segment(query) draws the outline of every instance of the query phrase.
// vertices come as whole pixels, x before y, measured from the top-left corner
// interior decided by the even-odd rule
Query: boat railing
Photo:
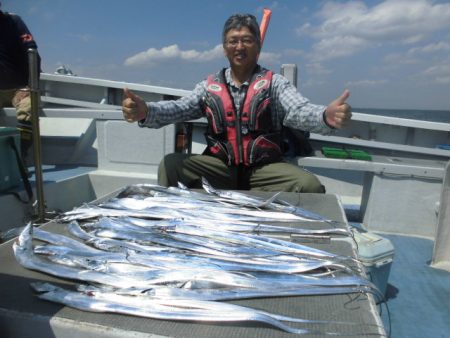
[[[120,82],[47,74],[41,74],[42,103],[40,124],[43,141],[44,164],[78,164],[96,167],[101,171],[142,174],[156,176],[159,163],[165,155],[178,150],[176,141],[181,132],[192,131],[187,137],[187,147],[180,150],[200,153],[204,148],[203,132],[206,126],[206,119],[171,125],[158,129],[139,128],[123,120],[121,105],[124,87],[128,87],[149,102],[186,96],[190,91]],[[392,187],[388,194],[397,195],[400,190],[414,186],[415,190],[408,195],[422,194],[421,189],[433,187],[432,195],[443,182],[445,164],[450,158],[450,150],[436,148],[436,144],[450,144],[450,124],[409,120],[398,118],[355,113],[349,127],[329,137],[311,133],[311,141],[316,149],[315,156],[290,159],[295,163],[319,173],[324,170],[333,175],[339,172],[350,174],[349,190],[342,189],[341,184],[347,183],[347,179],[339,180],[337,186],[331,181],[324,181],[330,193],[348,193],[359,197],[360,217],[376,229],[378,221],[370,218],[375,209],[383,210],[384,206],[377,205],[386,199],[386,187]],[[372,161],[326,158],[321,154],[320,149],[324,145],[367,150],[372,156]],[[433,236],[430,226],[425,232],[419,223],[434,223],[434,207],[432,196],[424,203],[417,200],[417,214],[426,215],[426,220],[416,216],[408,220],[409,225],[417,223],[415,233],[426,236]],[[15,112],[13,108],[0,109],[0,124],[15,125]],[[378,217],[386,226],[399,227],[395,218],[384,209],[385,217]],[[395,185],[402,180],[415,182],[401,187]],[[379,185],[378,180],[391,180],[388,185]],[[355,183],[359,188],[353,192]],[[361,180],[355,180],[361,174]],[[365,209],[373,211],[366,213]]]
[[[352,145],[361,141],[363,146],[401,151],[411,150],[438,156],[449,156],[450,151],[435,148],[441,144],[450,144],[450,123],[423,121],[394,117],[374,115],[354,112],[352,122],[349,127],[339,131],[330,140]],[[165,99],[175,99],[189,94],[190,91],[179,89],[123,82],[50,74],[41,74],[42,101],[45,107],[83,108],[97,110],[120,110],[124,87],[128,87],[148,101],[155,101]],[[297,84],[296,72],[291,70],[294,65],[282,65],[281,70],[282,75],[294,77],[290,81]],[[312,139],[323,141],[323,137],[313,134]],[[72,111],[64,111],[64,114],[74,115]],[[404,145],[418,147],[405,149]],[[94,110],[93,114],[98,118],[99,114]],[[198,120],[199,125],[206,121]],[[87,114],[79,112],[83,117]],[[49,111],[49,114],[55,115],[55,113]],[[429,149],[422,150],[421,147]]]
[[[348,168],[365,171],[385,171],[406,163],[408,158],[419,158],[433,160],[444,163],[450,158],[450,150],[435,147],[440,144],[450,144],[450,124],[373,115],[355,112],[349,126],[331,136],[311,134],[310,139],[316,147],[316,156],[293,159],[300,166]],[[113,125],[119,131],[130,126],[123,119],[121,108],[124,87],[128,87],[148,101],[155,101],[165,99],[175,99],[189,94],[189,91],[163,87],[131,83],[43,73],[41,77],[41,133],[44,138],[66,137],[95,139],[99,131],[95,124],[106,126],[108,121],[116,121],[124,126]],[[161,134],[160,144],[168,144],[167,139],[171,139],[172,148],[168,152],[176,150],[176,136],[190,131],[198,135],[186,135],[190,141],[182,151],[202,152],[205,146],[202,134],[206,126],[205,118],[173,126],[173,134]],[[320,149],[324,145],[367,150],[379,165],[363,163],[356,161],[325,158],[321,156]],[[443,166],[440,162],[436,170],[420,170],[422,175],[442,178]],[[11,108],[5,108],[3,117],[13,126],[15,113]],[[293,65],[286,65],[281,72],[288,76],[296,73],[289,71]],[[384,161],[377,158],[377,156],[386,156],[400,158],[400,160]],[[85,149],[89,142],[77,140],[78,147],[82,144]],[[73,151],[80,155],[80,148]],[[296,84],[296,78],[289,79]]]
[[[53,74],[42,73],[40,85],[42,107],[40,116],[52,122],[40,122],[44,124],[42,132],[43,137],[47,137],[67,135],[77,135],[81,136],[85,135],[86,122],[76,122],[77,118],[95,121],[122,121],[121,105],[124,87],[128,87],[149,102],[166,99],[175,99],[190,93],[186,90],[132,83]],[[324,136],[317,134],[311,134],[310,139],[319,147],[325,145],[337,145],[341,147],[354,147],[373,151],[375,155],[386,155],[404,157],[417,157],[441,160],[450,159],[450,150],[437,146],[450,144],[450,123],[445,123],[422,121],[354,112],[352,120],[349,126],[331,136]],[[295,65],[282,65],[281,71],[292,83],[297,84]],[[186,129],[202,132],[206,125],[206,118],[189,122],[196,127]],[[175,124],[174,140],[181,133],[185,132],[185,124]],[[71,129],[60,126],[66,122],[53,120],[62,118],[71,120]],[[7,113],[12,125],[14,113]],[[197,147],[204,147],[200,138],[193,138],[200,143]],[[187,139],[193,139],[192,135],[188,135]],[[189,149],[196,148],[190,144]]]

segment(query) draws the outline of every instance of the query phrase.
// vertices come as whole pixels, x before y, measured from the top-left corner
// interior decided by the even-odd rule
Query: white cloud
[[[403,44],[411,44],[421,41],[435,32],[450,27],[450,3],[436,4],[430,0],[388,0],[369,8],[363,1],[336,2],[332,1],[326,2],[317,16],[321,22],[317,26],[307,22],[297,29],[297,34],[308,34],[317,40],[313,47],[314,53],[313,57],[332,58],[350,55],[367,48],[388,43]],[[329,54],[330,48],[333,53]]]
[[[279,64],[281,59],[281,54],[279,53],[265,52],[261,52],[259,57],[259,61],[260,63],[271,64]]]
[[[305,23],[301,26],[299,27],[295,30],[297,34],[297,35],[302,36],[307,36],[314,32],[314,27],[310,24],[312,23],[306,22],[308,23]]]
[[[435,78],[436,83],[441,84],[450,84],[450,76],[440,76]]]
[[[307,53],[303,50],[297,49],[289,48],[284,50],[283,51],[283,55],[288,56],[294,57],[301,56],[305,56],[306,54]]]
[[[313,48],[314,60],[326,60],[352,55],[356,52],[362,49],[366,48],[370,46],[368,41],[358,37],[349,35],[347,36],[335,36],[325,39],[323,39],[314,45]]]
[[[147,64],[151,64],[157,62],[171,60],[175,59],[194,62],[204,62],[222,58],[224,57],[222,44],[219,44],[213,48],[205,51],[189,50],[184,51],[179,48],[177,44],[175,44],[159,49],[151,48],[146,51],[136,54],[126,59],[124,63],[127,66],[134,66]],[[259,59],[262,63],[271,64],[280,64],[281,53],[261,52]]]
[[[383,59],[385,67],[389,66],[393,67],[398,68],[398,65],[413,65],[418,64],[422,61],[421,60],[415,57],[410,53],[391,53],[383,57]]]
[[[411,48],[408,52],[408,54],[427,53],[435,53],[443,51],[450,51],[450,44],[449,42],[439,41],[441,42],[433,43],[420,47]]]
[[[270,4],[265,6],[261,6],[257,7],[256,12],[261,13],[262,13],[264,9],[268,9],[272,10],[272,11],[281,9],[286,7],[286,6],[281,4],[277,1],[274,1]]]
[[[317,33],[325,37],[336,35],[351,35],[360,37],[371,41],[375,40],[382,41],[389,39],[397,41],[402,40],[414,39],[418,36],[428,34],[450,26],[450,4],[434,4],[428,0],[387,0],[369,9],[363,2],[331,3],[326,3],[322,10],[321,15],[325,21]]]
[[[306,67],[308,71],[309,72],[316,75],[327,75],[332,73],[332,71],[324,66],[322,63],[317,62],[307,63]]]
[[[176,59],[195,62],[202,62],[209,61],[223,57],[223,49],[221,44],[220,44],[209,50],[203,51],[198,51],[193,49],[184,51],[180,49],[178,45],[174,44],[160,49],[151,48],[147,50],[134,55],[126,59],[124,63],[127,66],[133,66],[146,64],[150,64],[155,62]]]
[[[362,87],[360,86],[369,87],[378,86],[383,85],[387,83],[387,80],[376,80],[364,79],[366,80],[350,81],[346,83],[346,86],[351,87],[357,87],[355,86]]]
[[[450,84],[450,63],[448,60],[437,64],[430,66],[421,72],[420,74],[416,75],[416,78],[421,79],[419,80],[424,81],[427,83],[432,83],[442,85],[442,84],[446,85]]]
[[[434,65],[426,69],[422,74],[434,76],[435,75],[449,75],[450,77],[450,63],[441,63],[443,64]]]

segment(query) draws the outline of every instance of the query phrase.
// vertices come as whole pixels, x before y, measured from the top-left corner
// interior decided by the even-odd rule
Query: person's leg
[[[12,99],[12,105],[16,108],[17,120],[21,122],[30,122],[31,120],[31,101],[30,92],[27,90],[18,90],[14,93],[14,97]]]
[[[21,154],[23,159],[27,158],[28,151],[32,144],[32,137],[31,114],[31,102],[30,95],[29,91],[12,89],[13,90],[0,90],[0,107],[13,107],[16,109],[17,125],[17,129],[19,130],[20,134]]]
[[[5,107],[12,107],[12,100],[14,96],[15,92],[15,90],[0,90],[0,108]]]
[[[250,190],[295,192],[304,193],[325,193],[325,188],[315,175],[293,164],[283,162],[279,162],[262,166],[254,169],[250,179]]]
[[[220,160],[214,157],[205,155],[192,155],[177,153],[173,153],[165,156],[159,165],[158,174],[158,184],[164,186],[177,186],[178,182],[185,184],[188,188],[202,188],[201,177],[205,177],[214,188],[223,189],[236,189],[236,176],[233,171]]]
[[[17,123],[17,127],[20,133],[21,145],[21,154],[23,159],[25,160],[28,154],[28,150],[29,150],[32,144],[32,136],[31,113],[31,101],[30,92],[27,90],[16,90],[12,99],[12,105],[16,108]]]

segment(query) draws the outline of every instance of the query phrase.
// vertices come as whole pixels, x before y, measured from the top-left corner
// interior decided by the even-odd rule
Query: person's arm
[[[31,33],[26,25],[20,17],[16,15],[11,15],[12,18],[15,24],[21,41],[24,49],[26,50],[30,48],[33,48],[37,49],[37,45]]]
[[[27,54],[29,49],[37,49],[38,47],[36,42],[33,36],[21,17],[17,15],[11,14],[11,17],[17,30],[18,36],[20,40],[23,53],[26,55],[25,60],[28,61],[28,57]],[[38,64],[39,76],[41,71],[41,59],[39,53],[37,55],[38,60]],[[25,66],[28,67],[28,64]]]
[[[206,93],[206,81],[201,81],[190,94],[177,100],[153,102],[146,102],[128,89],[124,89],[124,99],[122,103],[122,108],[125,120],[129,122],[138,122],[141,127],[159,128],[168,124],[196,119],[202,117],[203,113],[202,104],[202,100]]]
[[[283,125],[290,128],[313,132],[323,134],[331,134],[335,128],[340,128],[349,118],[347,115],[339,116],[339,119],[334,120],[337,112],[341,107],[343,101],[338,99],[332,102],[328,106],[313,104],[306,98],[302,96],[292,84],[284,77],[278,74],[274,74],[272,85],[272,96],[274,103],[275,110],[281,120]],[[342,99],[345,102],[346,97]]]

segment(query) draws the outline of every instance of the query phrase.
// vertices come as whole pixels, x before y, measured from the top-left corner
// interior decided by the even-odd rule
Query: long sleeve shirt
[[[28,56],[27,51],[30,47],[36,49],[37,46],[30,32],[25,24],[19,16],[0,11],[0,90],[11,89],[15,89],[27,86],[29,81],[28,66]]]
[[[308,99],[302,96],[292,84],[284,77],[278,74],[273,74],[271,86],[271,105],[272,122],[275,128],[280,130],[282,126],[300,130],[323,134],[330,134],[333,130],[324,122],[324,116],[325,106],[310,103]],[[149,102],[147,118],[138,124],[142,127],[158,128],[172,123],[181,122],[197,119],[205,116],[202,107],[202,100],[205,96],[207,91],[207,81],[205,80],[197,84],[192,92],[188,95],[177,100],[154,102]],[[244,99],[249,83],[245,82],[241,86],[237,86],[232,79],[231,74],[231,69],[227,68],[225,72],[225,78],[235,104],[237,112]]]

